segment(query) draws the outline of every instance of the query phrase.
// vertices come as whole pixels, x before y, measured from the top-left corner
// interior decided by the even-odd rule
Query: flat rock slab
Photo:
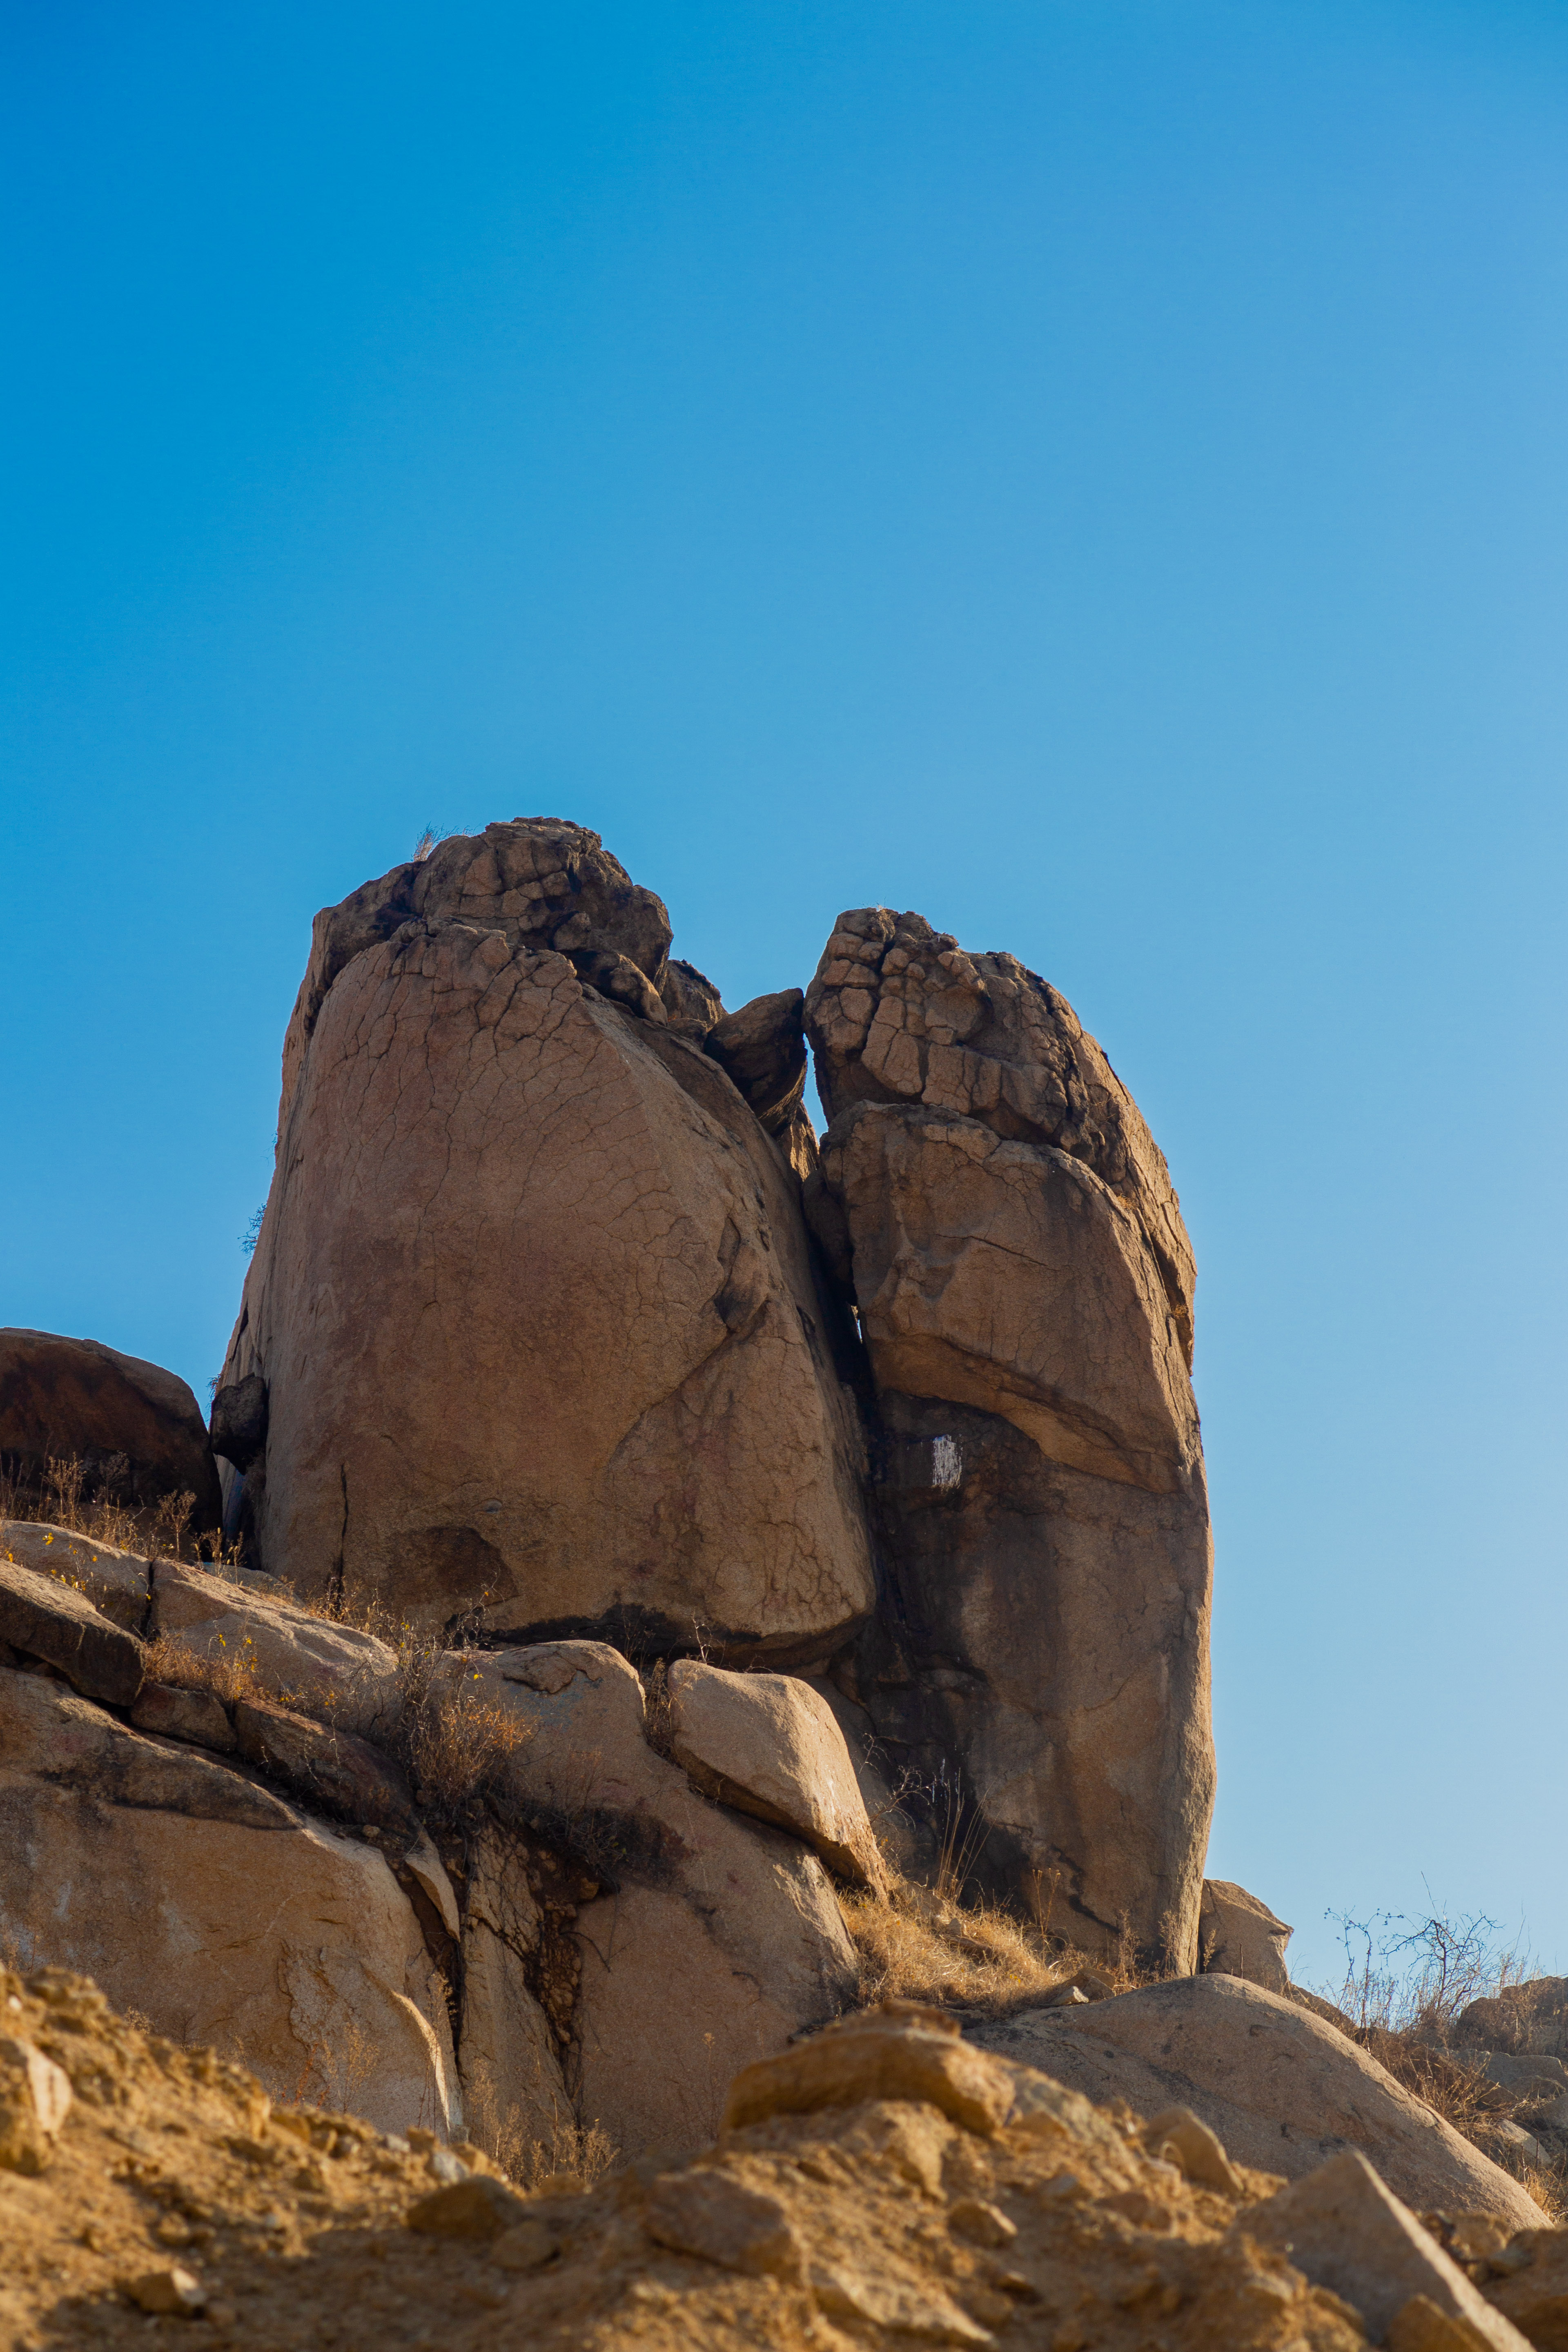
[[[152,1575],[147,1559],[52,1524],[17,1520],[0,1520],[0,1558],[69,1586],[83,1595],[102,1614],[131,1633],[144,1636],[150,1630]]]
[[[10,1561],[0,1561],[0,1638],[15,1650],[55,1666],[86,1696],[126,1707],[134,1703],[144,1679],[144,1649],[136,1636],[104,1617],[79,1591]]]
[[[693,1661],[679,1661],[668,1670],[674,1758],[705,1793],[804,1838],[837,1874],[860,1884],[883,1885],[886,1877],[844,1736],[826,1702],[804,1680],[784,1675],[732,1673]]]
[[[397,1671],[397,1653],[376,1636],[320,1616],[289,1600],[273,1579],[257,1579],[254,1584],[174,1561],[158,1560],[153,1570],[153,1622],[158,1633],[173,1635],[197,1654],[249,1659],[263,1688],[283,1698],[295,1693],[333,1697],[353,1706],[356,1716],[372,1715],[393,1697]]]
[[[1237,1979],[1210,1975],[1176,1979],[1079,2008],[1023,2011],[973,2028],[971,2037],[982,2046],[1031,2064],[1102,2105],[1120,2096],[1145,2116],[1174,2105],[1189,2107],[1217,2135],[1233,2161],[1296,2179],[1349,2148],[1360,2149],[1395,2194],[1415,2209],[1494,2212],[1512,2230],[1541,2228],[1545,2217],[1520,2184],[1404,2088],[1365,2052],[1295,2004]]]
[[[353,1822],[368,1823],[412,1837],[416,1827],[407,1782],[392,1760],[363,1739],[267,1702],[241,1700],[234,1709],[234,1733],[239,1750],[252,1762],[285,1783],[301,1801]]]

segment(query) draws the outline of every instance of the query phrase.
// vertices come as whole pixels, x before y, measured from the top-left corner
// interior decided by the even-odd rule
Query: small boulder
[[[233,1464],[243,1475],[264,1451],[268,1426],[268,1408],[267,1382],[261,1374],[253,1372],[217,1390],[214,1397],[209,1427],[214,1453]]]
[[[145,1653],[141,1640],[101,1614],[79,1591],[9,1561],[0,1561],[0,1638],[14,1650],[55,1666],[85,1696],[121,1707],[132,1706],[143,1683]]]
[[[1257,2244],[1284,2256],[1314,2284],[1342,2297],[1360,2314],[1373,2341],[1440,2344],[1439,2335],[1417,2333],[1426,2315],[1415,2314],[1402,2331],[1397,2322],[1415,2298],[1421,2298],[1458,2326],[1451,2341],[1497,2352],[1524,2352],[1525,2339],[1482,2296],[1358,2151],[1339,2155],[1263,2205],[1250,2209],[1237,2226]]]
[[[1189,2108],[1174,2107],[1163,2110],[1150,2120],[1143,2134],[1144,2143],[1152,2155],[1174,2163],[1187,2179],[1234,2197],[1242,2194],[1245,2186],[1217,2137]]]
[[[658,989],[666,1009],[668,1025],[678,1034],[700,1042],[726,1014],[718,989],[693,965],[683,959],[669,957]]]
[[[1501,2255],[1494,2254],[1487,2266],[1493,2272],[1483,2289],[1487,2300],[1542,2352],[1562,2352],[1568,2344],[1568,2230],[1530,2231],[1516,2238]]]
[[[0,1464],[26,1486],[42,1491],[51,1460],[80,1464],[86,1493],[140,1508],[187,1492],[193,1496],[192,1525],[201,1530],[216,1528],[222,1512],[217,1474],[201,1412],[187,1383],[157,1365],[124,1355],[96,1341],[14,1328],[0,1330]]]
[[[841,2021],[776,2055],[746,2068],[732,2081],[724,2115],[724,2129],[738,2130],[776,2114],[803,2113],[880,2100],[916,2100],[930,2104],[972,2132],[987,2137],[1003,2126],[1015,2105],[1014,2071],[961,2040],[952,2022],[935,2011],[889,2012],[885,2009]]]
[[[413,1837],[416,1827],[408,1784],[394,1762],[364,1740],[264,1701],[240,1700],[234,1710],[234,1729],[239,1751],[308,1803],[346,1821],[373,1825]]]
[[[804,991],[794,989],[755,998],[736,1012],[722,1017],[706,1033],[705,1052],[723,1068],[768,1132],[775,1135],[787,1129],[803,1101],[807,1062],[804,1029]]]
[[[1200,1966],[1205,1972],[1233,1975],[1284,1996],[1289,1982],[1285,1953],[1293,1931],[1242,1886],[1229,1882],[1205,1880],[1199,1920]]]
[[[142,2312],[153,2316],[198,2317],[205,2309],[206,2296],[195,2275],[180,2264],[163,2266],[122,2280],[121,2291]]]
[[[33,2176],[46,2168],[72,2104],[72,2087],[65,2071],[26,2039],[0,2035],[0,2168]]]
[[[223,1705],[212,1692],[177,1688],[156,1682],[146,1682],[131,1712],[131,1719],[137,1729],[197,1745],[219,1752],[232,1752],[237,1746],[236,1736]]]
[[[672,1753],[700,1788],[721,1801],[801,1836],[839,1876],[879,1889],[887,1878],[843,1733],[826,1702],[805,1680],[784,1675],[731,1673],[692,1661],[679,1661],[668,1669]]]
[[[153,1626],[158,1633],[176,1636],[184,1646],[205,1657],[250,1664],[262,1688],[280,1697],[304,1693],[353,1704],[356,1715],[366,1716],[393,1702],[397,1675],[396,1652],[373,1634],[326,1619],[290,1601],[284,1587],[267,1576],[238,1578],[160,1559],[153,1568]]]
[[[491,2240],[531,2219],[525,2200],[499,2179],[488,2174],[472,2174],[462,2180],[439,2188],[416,2201],[405,2215],[405,2226],[415,2232],[439,2237]]]
[[[795,2281],[802,2275],[802,2247],[781,2200],[723,2170],[701,2168],[663,2178],[651,2184],[643,2218],[645,2231],[657,2243],[723,2268]]]

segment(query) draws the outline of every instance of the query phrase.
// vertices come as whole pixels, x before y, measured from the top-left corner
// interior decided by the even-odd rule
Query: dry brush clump
[[[1079,1983],[1098,1996],[1119,1993],[1155,1979],[1139,1966],[1126,1934],[1114,1958],[1091,1956],[1033,1922],[1022,1922],[998,1904],[968,1902],[903,1877],[889,1864],[887,1893],[840,1889],[840,1907],[860,1963],[859,2000],[867,2005],[891,1997],[995,2016],[1046,2001]]]
[[[225,1546],[220,1534],[192,1532],[189,1523],[196,1496],[188,1491],[163,1497],[155,1506],[135,1507],[93,1492],[84,1463],[74,1457],[49,1457],[41,1482],[28,1482],[10,1474],[0,1474],[0,1518],[54,1526],[150,1561],[163,1559],[233,1570],[239,1564],[237,1545]]]

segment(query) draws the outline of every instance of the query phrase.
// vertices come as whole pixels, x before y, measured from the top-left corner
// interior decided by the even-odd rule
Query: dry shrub
[[[220,1634],[216,1654],[193,1649],[176,1634],[160,1633],[147,1645],[146,1668],[148,1679],[179,1689],[210,1692],[230,1708],[240,1700],[268,1697],[283,1704],[299,1705],[299,1696],[268,1689],[262,1682],[249,1637],[230,1644]]]
[[[48,1458],[41,1487],[8,1475],[0,1476],[0,1517],[58,1527],[109,1547],[151,1560],[161,1558],[235,1569],[238,1564],[238,1545],[226,1549],[217,1534],[193,1535],[188,1525],[195,1496],[187,1491],[163,1498],[157,1505],[139,1507],[88,1494],[85,1465],[75,1457]]]
[[[867,2004],[891,1995],[995,2015],[1036,2004],[1086,1971],[1114,1993],[1153,1980],[1138,1968],[1125,1933],[1116,1959],[1095,1958],[990,1904],[964,1904],[889,1872],[887,1895],[840,1889],[840,1907],[860,1963],[860,2000]]]
[[[465,2121],[472,2139],[517,2186],[531,2192],[563,2176],[578,2178],[589,2188],[613,2165],[619,2151],[597,2123],[584,2128],[552,2100],[552,2120],[547,2138],[535,2135],[523,2110],[515,2105],[501,2112],[491,2071],[482,2064],[474,2069],[465,2091]]]

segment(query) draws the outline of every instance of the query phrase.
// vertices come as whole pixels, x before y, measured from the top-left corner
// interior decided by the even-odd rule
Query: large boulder
[[[144,1681],[145,1654],[142,1641],[102,1614],[79,1590],[10,1562],[0,1562],[0,1644],[52,1665],[85,1696],[126,1708],[134,1704]]]
[[[973,2028],[970,2037],[984,2048],[1036,2067],[1100,2105],[1120,2097],[1146,2116],[1177,2106],[1189,2108],[1217,2135],[1234,2161],[1296,2180],[1348,2148],[1359,2149],[1395,2194],[1414,2208],[1494,2213],[1512,2230],[1540,2228],[1545,2217],[1520,2184],[1402,2086],[1363,2050],[1296,2004],[1234,1977],[1213,1975],[1179,1979],[1085,2005],[1022,2011]]]
[[[245,1477],[253,1555],[306,1593],[368,1589],[425,1625],[474,1612],[508,1638],[605,1633],[653,1654],[695,1647],[782,1664],[821,1662],[867,1614],[874,1590],[858,1477],[862,1439],[834,1356],[838,1307],[819,1284],[787,1161],[714,1059],[670,1027],[658,995],[669,931],[662,908],[576,827],[523,820],[454,842],[319,919],[310,966],[289,1035],[277,1171],[223,1380],[266,1382],[265,1444]]]
[[[651,2147],[698,2145],[716,2128],[731,2075],[808,2025],[822,2022],[855,1998],[856,1962],[828,1876],[816,1853],[795,1838],[709,1800],[647,1742],[644,1688],[626,1661],[605,1644],[563,1642],[470,1655],[447,1668],[456,1685],[517,1717],[532,1734],[505,1758],[501,1810],[596,1868],[604,1890],[576,1913],[581,1969],[566,2076],[583,2126],[597,2125],[629,2156]]]
[[[412,1909],[383,1856],[358,1838],[337,1832],[208,1754],[139,1734],[51,1680],[0,1670],[0,1935],[24,1968],[52,1964],[92,1975],[110,1996],[180,2044],[206,2042],[244,2059],[277,2097],[358,2109],[386,2130],[416,2123],[444,2135],[462,2126],[445,1997]]]
[[[1190,1384],[1193,1259],[1164,1162],[1124,1087],[1062,998],[1010,956],[969,956],[918,917],[862,908],[841,917],[805,1002],[819,1086],[832,1118],[806,1201],[822,1248],[856,1302],[877,1401],[879,1499],[891,1591],[847,1677],[879,1734],[921,1781],[948,1787],[964,1817],[960,1842],[981,1885],[1024,1899],[1091,1949],[1113,1947],[1124,1932],[1166,1966],[1193,1969],[1214,1774],[1208,1694],[1209,1524],[1196,1410]]]
[[[187,1383],[159,1366],[121,1353],[99,1342],[21,1328],[0,1329],[0,1468],[34,1494],[45,1491],[51,1461],[79,1465],[84,1496],[110,1500],[132,1508],[149,1508],[184,1493],[192,1496],[191,1524],[200,1531],[217,1527],[221,1507],[217,1473],[202,1414]]]

